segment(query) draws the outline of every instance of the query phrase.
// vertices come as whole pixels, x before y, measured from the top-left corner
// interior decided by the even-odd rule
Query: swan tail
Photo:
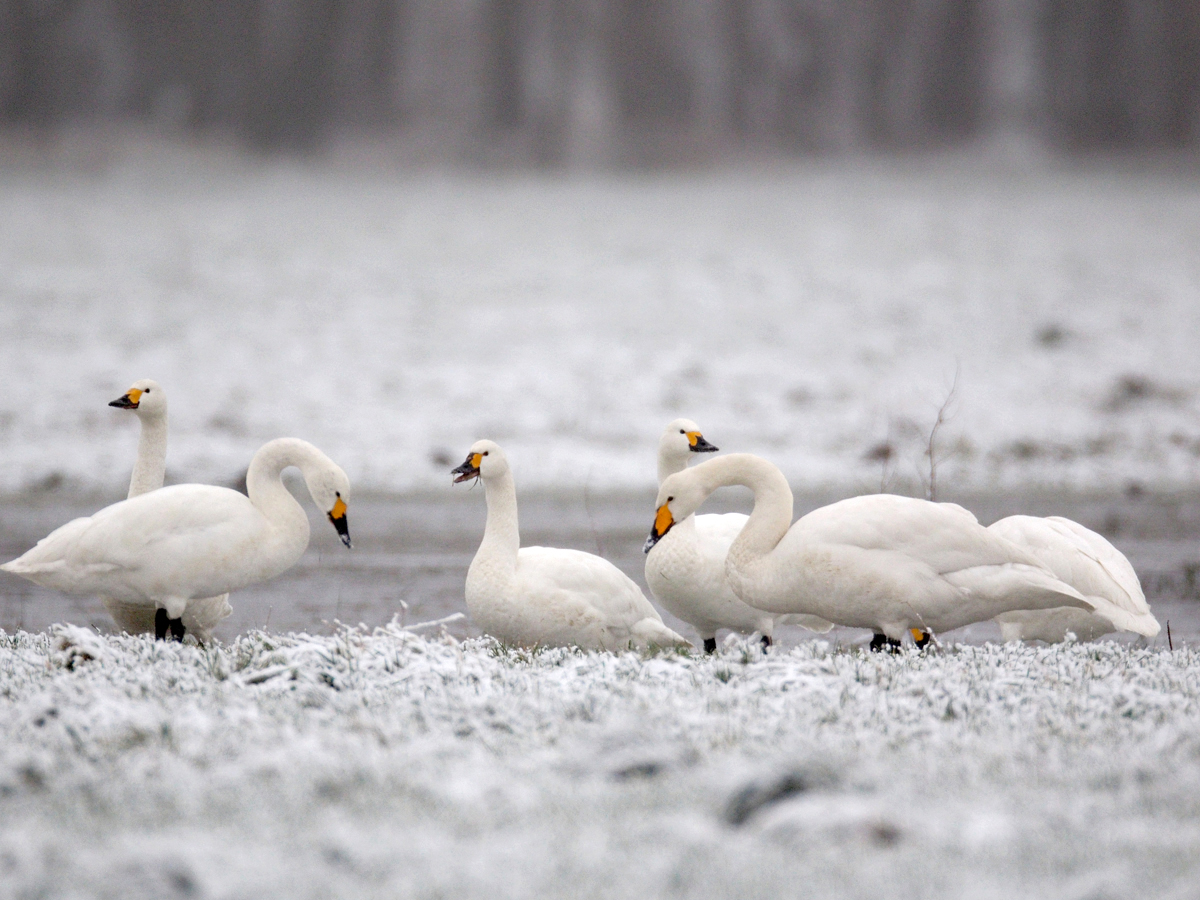
[[[814,615],[804,614],[788,614],[775,617],[775,625],[793,625],[802,627],[817,633],[826,633],[834,628],[833,623]]]
[[[659,620],[647,617],[632,625],[630,632],[634,644],[642,648],[656,647],[661,648],[669,647],[690,648],[694,645],[669,628]]]
[[[1019,563],[973,567],[942,575],[946,581],[960,589],[967,600],[973,597],[983,598],[991,614],[981,618],[993,618],[999,613],[1022,610],[1038,610],[1066,607],[1076,608],[1089,612],[1095,611],[1095,602],[1083,596],[1080,592],[1040,567]]]

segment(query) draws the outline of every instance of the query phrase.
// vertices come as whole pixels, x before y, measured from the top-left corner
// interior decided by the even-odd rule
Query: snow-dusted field
[[[486,642],[419,635],[392,628],[322,637],[252,633],[208,650],[73,629],[0,637],[0,897],[485,897],[724,897],[1193,898],[1200,895],[1200,657],[1195,650],[1139,650],[1108,644],[1038,648],[996,645],[874,656],[811,643],[771,657],[733,641],[711,659],[546,651],[535,655],[507,653]]]
[[[1031,484],[1118,491],[1133,481],[1167,490],[1200,483],[1200,353],[1200,179],[1194,173],[938,159],[818,162],[755,172],[591,177],[421,174],[241,160],[179,150],[127,152],[93,173],[0,167],[0,377],[0,490],[15,491],[66,480],[73,489],[119,491],[132,462],[134,422],[104,405],[140,376],[157,377],[172,399],[171,472],[177,480],[235,479],[262,441],[287,433],[312,439],[342,463],[360,489],[448,488],[446,471],[478,436],[505,443],[521,487],[628,489],[652,484],[654,444],[665,422],[681,413],[696,419],[721,448],[760,452],[780,464],[797,486],[920,492],[926,435],[959,369],[957,399],[940,442],[943,488],[1010,489]],[[889,439],[896,452],[885,468],[877,449]]]

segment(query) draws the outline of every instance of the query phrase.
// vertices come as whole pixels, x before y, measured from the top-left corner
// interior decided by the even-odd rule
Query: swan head
[[[670,476],[661,485],[656,503],[656,514],[652,528],[643,548],[643,553],[648,553],[655,544],[675,525],[695,513],[711,493],[689,469]]]
[[[699,427],[694,421],[680,417],[667,425],[660,440],[660,453],[679,457],[686,461],[688,453],[697,453],[716,452],[719,448],[705,440]]]
[[[314,502],[324,511],[337,532],[343,544],[348,548],[352,546],[348,530],[347,511],[350,494],[350,483],[344,471],[330,460],[328,464],[305,474],[307,485]]]
[[[167,410],[166,394],[158,383],[150,379],[139,379],[121,397],[109,403],[110,407],[133,410],[141,417],[155,417],[165,415]]]
[[[474,478],[491,478],[508,470],[507,460],[502,450],[495,442],[488,440],[481,440],[473,444],[464,463],[452,470],[454,484]]]

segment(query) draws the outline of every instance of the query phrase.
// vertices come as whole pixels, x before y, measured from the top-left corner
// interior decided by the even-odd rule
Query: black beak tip
[[[136,409],[136,405],[131,402],[127,396],[124,396],[108,403],[110,407],[125,409]]]
[[[480,474],[480,470],[468,464],[464,464],[450,471],[453,476],[453,483],[457,484],[468,480],[472,478],[477,478]]]
[[[348,521],[345,515],[335,518],[331,515],[328,516],[330,520],[344,545],[348,548],[352,547],[350,536],[348,530]]]
[[[657,543],[661,536],[652,531],[649,535],[644,543],[642,550],[644,554],[648,554],[655,544]]]
[[[702,436],[696,440],[695,445],[691,447],[692,452],[704,453],[709,452],[718,452],[719,448],[705,440]]]

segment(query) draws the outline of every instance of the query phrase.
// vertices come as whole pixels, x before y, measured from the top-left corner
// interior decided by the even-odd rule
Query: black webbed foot
[[[761,642],[763,650],[765,651],[772,646],[773,642],[771,637],[768,635],[763,635],[761,638]]]
[[[169,619],[168,622],[173,639],[182,643],[186,630],[181,618]]]
[[[715,637],[710,638],[705,638],[703,641],[703,648],[705,653],[708,654],[715,653],[717,644]]]
[[[157,640],[165,640],[169,624],[169,618],[166,610],[162,608],[157,608],[155,615],[155,635]]]
[[[900,641],[892,639],[881,633],[875,633],[873,636],[869,646],[872,652],[879,652],[885,649],[891,652],[896,652],[900,649],[901,645]]]

